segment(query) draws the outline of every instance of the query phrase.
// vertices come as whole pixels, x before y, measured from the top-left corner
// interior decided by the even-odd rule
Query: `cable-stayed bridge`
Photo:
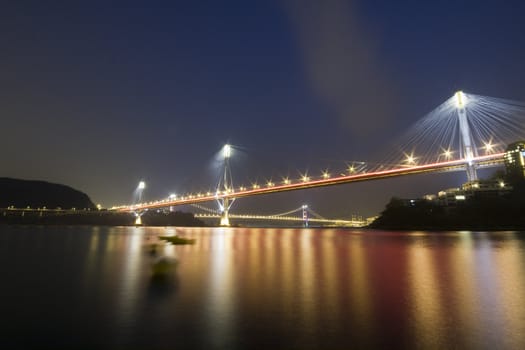
[[[111,208],[115,210],[135,212],[139,223],[141,213],[148,210],[213,201],[217,201],[221,219],[221,225],[229,226],[229,218],[235,217],[228,212],[232,204],[238,198],[337,185],[417,174],[450,171],[466,171],[468,182],[477,181],[477,169],[501,165],[504,161],[504,152],[508,144],[525,138],[525,104],[510,100],[467,94],[460,91],[425,116],[406,132],[396,143],[399,147],[391,149],[391,153],[383,161],[374,163],[358,162],[347,164],[347,169],[334,177],[326,170],[318,178],[304,174],[298,179],[283,178],[280,182],[269,181],[264,184],[253,183],[249,186],[234,186],[229,161],[233,151],[231,145],[225,145],[223,149],[223,172],[214,192],[193,193],[142,203],[130,204]],[[139,198],[145,186],[142,181],[137,190]]]

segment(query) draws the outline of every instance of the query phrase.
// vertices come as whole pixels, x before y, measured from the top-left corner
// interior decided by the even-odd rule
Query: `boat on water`
[[[169,278],[173,277],[173,274],[177,268],[178,262],[176,259],[164,256],[161,256],[154,261],[151,267],[152,269],[152,277],[156,280],[162,280],[164,281]]]
[[[164,240],[170,243],[177,245],[190,244],[194,244],[196,240],[194,239],[185,238],[175,235],[173,236],[159,236],[159,239]]]

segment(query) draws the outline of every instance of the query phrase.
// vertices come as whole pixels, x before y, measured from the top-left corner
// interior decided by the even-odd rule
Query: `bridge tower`
[[[135,192],[135,196],[136,203],[140,203],[142,202],[142,198],[143,192],[146,186],[144,181],[140,181]],[[136,210],[134,213],[136,218],[135,221],[135,225],[142,225],[142,222],[141,217],[144,213],[145,211]]]
[[[467,119],[466,110],[467,99],[462,91],[455,92],[455,102],[458,115],[460,134],[460,150],[463,156],[467,161],[466,167],[467,175],[468,182],[477,180],[477,173],[475,165],[473,162],[473,158],[477,156],[477,150],[474,144]]]
[[[307,212],[308,207],[307,205],[303,205],[302,208],[303,220],[303,224],[305,228],[308,227],[308,210]]]
[[[221,192],[225,194],[231,193],[233,190],[233,184],[232,177],[229,160],[231,156],[232,150],[230,145],[226,144],[223,148],[222,153],[224,164],[224,170],[217,187],[216,196],[220,197]],[[219,207],[221,213],[220,226],[230,226],[229,218],[228,213],[230,208],[234,201],[234,199],[224,198],[217,198],[218,203]]]

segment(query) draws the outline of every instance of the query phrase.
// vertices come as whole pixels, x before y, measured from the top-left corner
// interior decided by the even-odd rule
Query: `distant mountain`
[[[0,178],[0,208],[5,208],[11,206],[18,208],[23,208],[27,207],[36,208],[40,208],[45,207],[49,209],[54,209],[58,207],[65,209],[75,208],[80,209],[95,209],[95,206],[88,196],[84,193],[74,189],[68,186],[41,181],[36,181],[7,178]]]

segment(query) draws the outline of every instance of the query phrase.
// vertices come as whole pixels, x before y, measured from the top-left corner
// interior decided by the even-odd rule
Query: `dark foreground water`
[[[320,229],[196,229],[178,228],[16,227],[0,226],[0,349],[30,348],[117,348],[274,349],[401,348],[424,349],[525,349],[525,233],[511,232],[487,233],[456,232],[452,233],[363,231]],[[193,246],[159,245],[155,255],[151,251],[151,245],[159,234],[175,233],[198,239]],[[161,277],[152,277],[152,266],[162,256],[170,258]]]

